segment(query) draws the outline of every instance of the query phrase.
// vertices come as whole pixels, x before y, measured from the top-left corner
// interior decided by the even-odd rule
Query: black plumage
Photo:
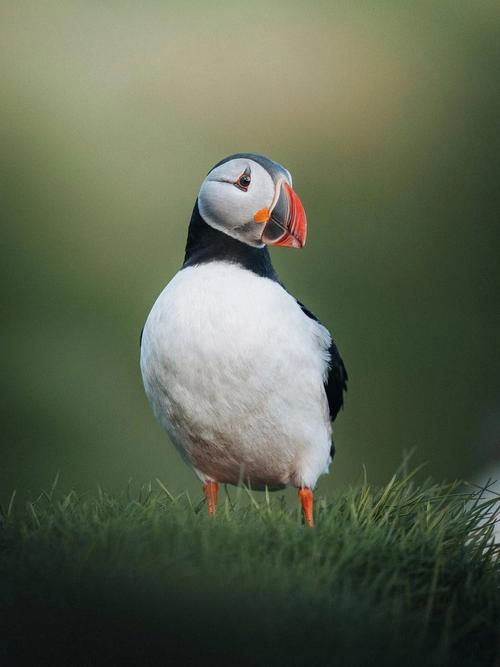
[[[260,276],[279,282],[273,267],[267,247],[253,247],[238,240],[208,225],[202,218],[196,201],[189,224],[183,269],[192,266],[214,261],[227,261],[236,263]]]
[[[348,374],[337,347],[332,336],[332,342],[329,349],[330,360],[329,363],[329,371],[327,379],[324,385],[328,400],[331,421],[334,421],[339,411],[343,406],[343,396],[347,389]],[[307,316],[316,321],[320,322],[318,318],[308,309],[302,303],[298,302],[302,310]]]

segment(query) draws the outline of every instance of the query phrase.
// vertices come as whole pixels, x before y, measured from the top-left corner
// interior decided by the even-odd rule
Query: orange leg
[[[209,516],[214,516],[217,502],[218,486],[217,482],[212,481],[208,481],[203,484],[203,489],[207,502],[208,512]]]
[[[310,527],[314,527],[313,510],[313,491],[309,488],[304,487],[300,488],[298,492],[302,508],[305,524]]]

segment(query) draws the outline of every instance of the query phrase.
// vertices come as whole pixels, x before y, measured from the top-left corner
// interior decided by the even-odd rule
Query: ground
[[[14,500],[2,510],[0,537],[0,664],[96,665],[100,664],[263,665],[499,665],[500,656],[500,549],[492,544],[492,522],[500,504],[498,495],[457,484],[414,483],[411,474],[400,473],[385,488],[373,488],[368,482],[316,502],[316,529],[303,527],[298,508],[289,508],[280,495],[251,494],[244,489],[229,489],[230,496],[222,494],[216,518],[210,521],[201,499],[191,500],[186,493],[174,498],[160,482],[146,485],[138,492],[78,494],[53,488],[22,508]]]

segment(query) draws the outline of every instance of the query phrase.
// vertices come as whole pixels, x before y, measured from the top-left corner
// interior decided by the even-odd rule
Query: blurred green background
[[[290,169],[308,215],[309,235],[305,250],[273,249],[273,259],[283,281],[335,334],[351,376],[346,408],[336,423],[337,457],[333,474],[321,481],[322,490],[356,481],[364,463],[374,481],[384,481],[400,462],[402,451],[416,447],[415,462],[429,461],[427,472],[438,478],[470,477],[500,453],[499,245],[500,111],[500,5],[496,2],[240,2],[86,2],[1,2],[2,45],[0,122],[2,151],[2,442],[0,456],[0,497],[48,485],[58,469],[64,486],[121,488],[131,476],[139,482],[158,476],[175,492],[199,486],[159,429],[145,400],[138,365],[139,333],[153,301],[181,264],[188,220],[202,179],[213,164],[232,151],[264,152]]]

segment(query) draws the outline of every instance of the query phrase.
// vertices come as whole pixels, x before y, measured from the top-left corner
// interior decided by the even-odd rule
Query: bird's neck
[[[183,268],[213,261],[227,261],[239,264],[244,268],[252,271],[260,276],[269,278],[278,281],[277,275],[273,267],[267,247],[258,248],[247,245],[210,226],[202,218],[196,201],[189,226]]]

